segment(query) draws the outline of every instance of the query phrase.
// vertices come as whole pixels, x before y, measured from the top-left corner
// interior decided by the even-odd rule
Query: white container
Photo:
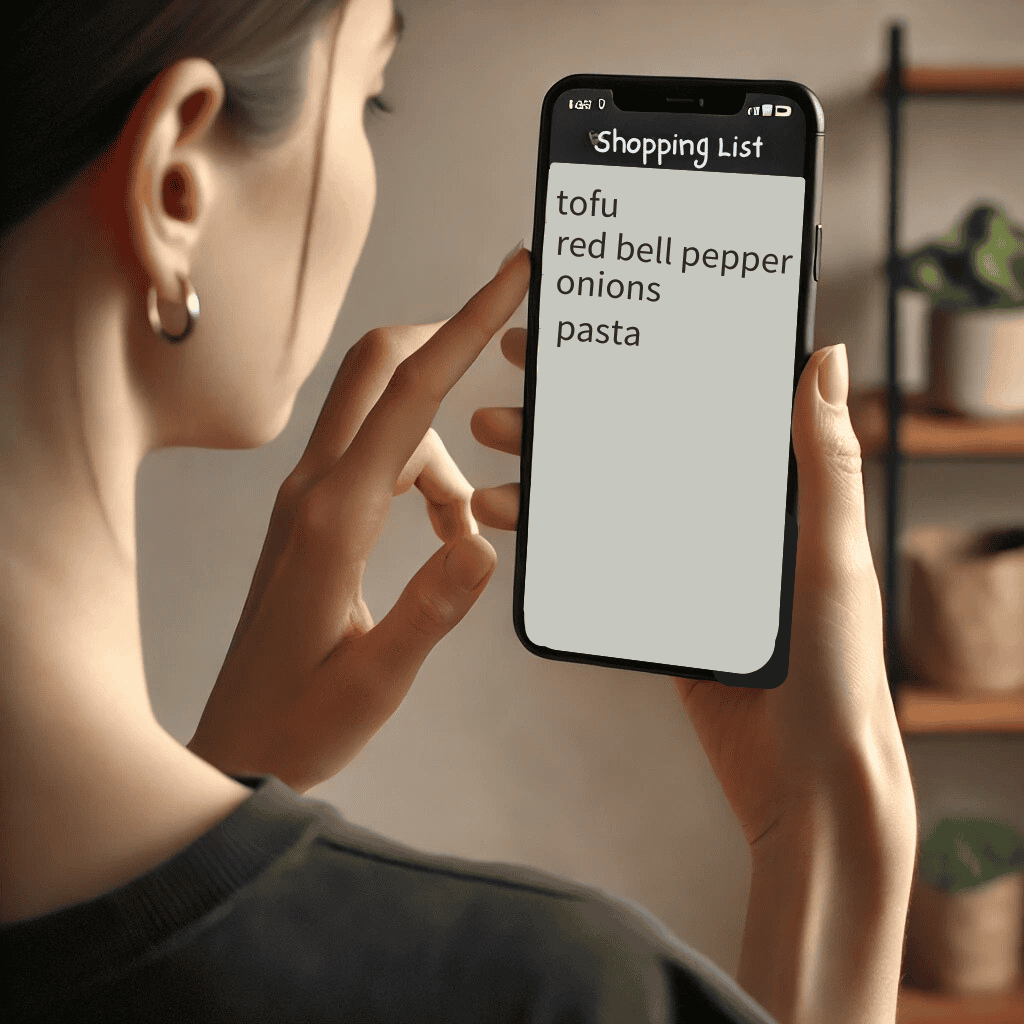
[[[898,377],[902,392],[909,394],[927,393],[929,384],[930,367],[929,363],[931,320],[931,300],[929,294],[905,289],[898,293],[897,313],[899,326]]]
[[[931,313],[931,345],[929,403],[936,409],[977,418],[1000,418],[1024,416],[1024,308],[958,312],[936,310]]]

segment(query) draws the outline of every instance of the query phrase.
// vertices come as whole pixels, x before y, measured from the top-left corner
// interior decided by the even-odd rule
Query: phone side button
[[[820,277],[820,269],[823,228],[821,224],[817,224],[815,235],[815,249],[813,263],[813,275],[815,282],[818,282]]]

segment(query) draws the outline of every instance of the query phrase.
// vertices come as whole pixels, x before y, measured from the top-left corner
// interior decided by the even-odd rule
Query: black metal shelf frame
[[[886,267],[886,322],[887,338],[886,361],[888,438],[884,457],[885,496],[884,593],[884,637],[887,672],[893,699],[902,671],[902,649],[899,642],[897,577],[900,516],[904,456],[900,447],[900,426],[902,399],[898,371],[899,328],[897,307],[899,294],[900,246],[901,154],[903,103],[910,94],[904,83],[905,58],[904,53],[905,25],[895,20],[889,28],[888,72],[884,92],[888,123],[889,157],[888,231]]]
[[[897,631],[897,556],[900,520],[899,516],[902,468],[899,434],[901,399],[898,372],[898,285],[901,131],[902,105],[906,96],[903,86],[903,25],[897,21],[890,28],[888,76],[885,89],[889,142],[889,177],[886,291],[887,348],[886,357],[888,440],[884,457],[885,477],[884,618],[884,630],[887,674],[893,699],[900,671],[900,648]]]

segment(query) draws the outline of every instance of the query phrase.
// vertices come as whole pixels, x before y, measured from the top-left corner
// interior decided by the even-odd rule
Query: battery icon
[[[786,116],[790,116],[791,112],[791,107],[787,105],[775,105],[775,116],[781,117]]]

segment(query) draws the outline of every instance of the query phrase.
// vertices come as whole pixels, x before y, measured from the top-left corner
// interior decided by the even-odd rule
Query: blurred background
[[[737,0],[399,0],[408,27],[390,67],[384,94],[396,111],[368,123],[380,181],[372,232],[326,353],[302,391],[287,429],[273,444],[254,452],[166,451],[150,456],[140,473],[138,511],[140,593],[147,673],[157,717],[184,744],[191,736],[224,657],[251,580],[278,487],[300,456],[343,355],[362,334],[378,324],[434,321],[451,315],[491,276],[509,247],[531,237],[540,105],[549,85],[572,72],[792,79],[810,86],[825,107],[824,244],[815,343],[848,346],[853,392],[880,385],[885,379],[885,276],[888,155],[884,104],[871,87],[886,64],[889,22],[903,19],[910,65],[1024,65],[1024,6],[1018,2],[741,2]],[[641,903],[683,939],[734,975],[738,962],[750,876],[748,849],[668,677],[549,662],[529,656],[515,636],[511,618],[514,535],[482,528],[499,555],[498,570],[472,612],[430,655],[403,706],[349,768],[313,792],[355,822],[425,850],[537,866]],[[902,242],[910,249],[948,231],[978,200],[993,200],[1017,224],[1024,220],[1024,104],[1007,99],[928,99],[906,104]],[[907,735],[923,838],[938,819],[951,814],[997,818],[1024,832],[1024,740],[1019,732],[957,732]],[[901,503],[903,525],[942,524],[973,529],[1024,522],[1024,461],[1001,458],[954,460],[928,457],[907,464]],[[495,339],[450,394],[433,424],[464,473],[478,488],[518,480],[518,459],[485,449],[470,435],[469,418],[478,406],[521,405],[523,376],[503,358]],[[378,621],[438,544],[416,489],[396,500],[364,582],[366,601]],[[926,303],[901,300],[904,387],[920,391],[927,381]],[[869,528],[880,569],[884,523],[882,462],[865,459]],[[511,323],[525,326],[525,303]]]

